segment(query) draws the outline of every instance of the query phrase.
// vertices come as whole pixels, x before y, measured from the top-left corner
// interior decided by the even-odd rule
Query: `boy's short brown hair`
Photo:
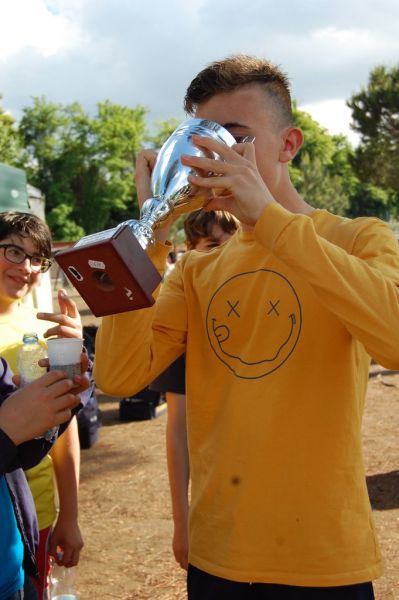
[[[196,246],[200,239],[210,237],[214,225],[217,224],[225,233],[232,234],[238,229],[238,221],[233,215],[225,211],[212,211],[206,212],[200,209],[189,214],[184,221],[184,228],[188,244],[193,248]]]
[[[202,70],[192,81],[187,89],[184,101],[184,109],[188,114],[193,115],[200,104],[217,94],[232,91],[251,84],[259,84],[263,86],[279,117],[279,123],[284,127],[293,125],[292,106],[289,81],[287,75],[280,70],[280,68],[265,59],[239,54],[212,63]]]
[[[12,235],[17,235],[23,238],[29,237],[35,245],[40,256],[47,258],[51,258],[51,233],[46,223],[41,219],[35,215],[29,213],[9,211],[4,212],[0,212],[0,241]]]

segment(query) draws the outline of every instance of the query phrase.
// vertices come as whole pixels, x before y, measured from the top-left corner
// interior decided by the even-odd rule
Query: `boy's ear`
[[[189,250],[193,249],[194,246],[191,244],[190,240],[186,238],[185,243],[187,250]]]
[[[303,144],[304,138],[302,130],[296,127],[288,127],[283,133],[282,138],[282,142],[279,157],[280,161],[284,163],[291,161],[295,156]]]

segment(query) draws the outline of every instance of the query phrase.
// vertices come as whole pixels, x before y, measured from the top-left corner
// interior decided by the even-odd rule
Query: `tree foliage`
[[[70,216],[73,210],[73,206],[62,203],[56,206],[51,210],[47,214],[46,220],[52,232],[52,235],[55,240],[77,240],[84,236],[85,232],[82,228],[73,221]]]
[[[294,159],[290,168],[292,180],[299,192],[309,204],[317,208],[323,208],[335,213],[344,215],[349,205],[349,194],[352,183],[352,174],[347,162],[348,156],[351,152],[351,145],[341,136],[332,136],[306,112],[299,110],[294,104],[294,122],[296,126],[301,128],[304,134],[304,143],[301,149]]]
[[[54,229],[56,217],[61,219],[54,231],[55,239],[70,239],[71,232],[83,232],[87,234],[112,226],[128,218],[136,216],[138,212],[134,178],[134,165],[137,152],[142,145],[146,134],[145,109],[139,106],[133,109],[106,101],[97,105],[97,115],[93,118],[86,114],[78,102],[65,106],[48,102],[45,98],[33,98],[33,106],[24,109],[19,128],[26,151],[26,166],[30,182],[40,188],[46,196],[46,209]],[[71,208],[65,213],[65,207]]]
[[[178,119],[173,118],[163,121],[158,120],[155,124],[156,131],[153,135],[148,138],[153,149],[159,150],[162,147],[163,143],[167,140],[180,123]]]
[[[5,163],[11,166],[19,167],[22,159],[22,147],[19,136],[18,129],[15,119],[3,109],[0,104],[0,162]],[[2,98],[0,94],[0,101]]]
[[[354,170],[361,181],[371,184],[374,188],[392,192],[387,200],[390,210],[396,213],[399,195],[399,65],[391,68],[384,66],[377,66],[370,73],[368,85],[350,99],[347,104],[352,109],[353,129],[360,134],[360,142],[353,162]]]
[[[372,216],[386,220],[390,220],[390,207],[391,195],[388,191],[369,183],[361,182],[359,179],[356,183],[350,198],[350,206],[348,207],[347,214],[350,217],[365,216]]]

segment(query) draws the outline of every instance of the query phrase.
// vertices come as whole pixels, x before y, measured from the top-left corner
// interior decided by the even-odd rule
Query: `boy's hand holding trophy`
[[[204,152],[192,143],[192,135],[208,136],[231,147],[235,142],[234,137],[223,127],[212,121],[190,117],[175,130],[162,147],[157,157],[151,177],[151,189],[153,197],[146,200],[142,207],[139,220],[129,220],[112,229],[89,235],[83,238],[70,248],[57,253],[55,259],[96,317],[147,307],[154,303],[152,293],[161,281],[161,277],[148,256],[147,252],[155,242],[154,231],[165,223],[173,214],[173,218],[202,207],[208,196],[208,191],[191,185],[188,181],[188,175],[195,174],[191,168],[183,165],[180,158],[183,154],[204,156]],[[221,159],[214,154],[213,159]]]

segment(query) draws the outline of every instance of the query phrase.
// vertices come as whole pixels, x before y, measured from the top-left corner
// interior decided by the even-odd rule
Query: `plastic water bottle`
[[[38,335],[33,332],[23,334],[23,344],[19,350],[17,358],[17,365],[18,371],[21,377],[21,386],[24,386],[45,374],[47,371],[46,367],[39,366],[38,362],[39,360],[47,357],[46,349],[39,343]],[[41,437],[49,441],[54,437],[58,430],[58,425],[45,432]]]
[[[50,574],[50,580],[51,600],[77,600],[76,581],[76,567],[67,568],[53,563],[53,565]]]
[[[23,336],[23,344],[18,352],[17,361],[18,370],[21,377],[21,385],[24,386],[38,378],[46,373],[46,368],[38,366],[38,361],[43,358],[46,358],[47,354],[45,349],[39,342],[37,333],[25,333]]]

